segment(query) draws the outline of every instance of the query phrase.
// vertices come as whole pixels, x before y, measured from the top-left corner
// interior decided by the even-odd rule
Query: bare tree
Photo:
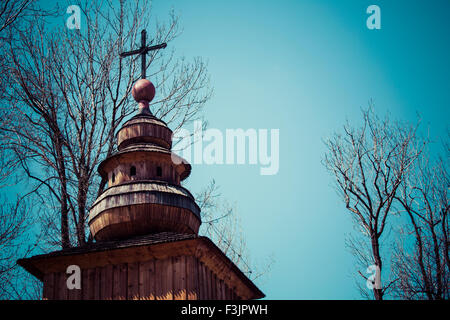
[[[450,295],[450,266],[448,249],[449,241],[449,231],[448,212],[450,208],[448,194],[450,183],[448,168],[448,156],[433,162],[424,155],[416,163],[412,172],[404,180],[396,197],[407,217],[409,222],[401,228],[401,237],[395,247],[392,265],[392,271],[399,280],[394,286],[393,295],[405,299],[448,299]]]
[[[128,2],[122,1],[118,4],[111,1],[101,2],[81,1],[76,4],[82,9],[84,21],[79,31],[63,28],[47,30],[45,22],[40,16],[30,23],[34,26],[26,32],[19,32],[8,41],[8,58],[13,62],[10,71],[14,85],[7,98],[8,104],[0,111],[7,120],[0,130],[3,136],[8,138],[7,147],[14,152],[23,172],[35,183],[30,193],[45,207],[43,220],[51,245],[59,244],[64,248],[75,245],[82,245],[88,241],[87,212],[90,204],[104,189],[106,182],[98,177],[95,170],[100,160],[110,155],[115,149],[115,133],[125,118],[134,112],[136,107],[129,97],[133,83],[138,79],[138,64],[132,59],[123,60],[119,58],[119,53],[137,45],[141,29],[153,30],[153,41],[170,43],[180,34],[178,18],[172,12],[166,24],[156,23],[150,27],[153,21],[150,7],[147,1]],[[156,85],[157,95],[151,106],[153,113],[163,119],[175,129],[201,117],[202,108],[211,95],[206,65],[199,57],[189,63],[182,57],[177,57],[173,49],[164,55],[155,51],[149,56],[150,78]]]
[[[384,258],[381,249],[383,243],[382,238],[388,224],[388,219],[394,211],[393,205],[401,185],[412,166],[423,150],[423,143],[418,142],[416,135],[417,126],[406,125],[391,122],[388,117],[381,119],[374,114],[372,104],[368,109],[363,111],[363,123],[361,127],[355,129],[347,123],[342,134],[336,134],[325,142],[328,150],[324,160],[324,165],[336,180],[337,189],[368,245],[367,251],[357,245],[350,245],[353,252],[360,256],[359,260],[370,264],[365,266],[375,265],[377,276],[382,280],[383,260]],[[391,279],[385,283],[373,283],[373,295],[375,299],[382,300],[385,293],[397,279]],[[360,269],[358,273],[366,280],[373,280],[366,277]]]

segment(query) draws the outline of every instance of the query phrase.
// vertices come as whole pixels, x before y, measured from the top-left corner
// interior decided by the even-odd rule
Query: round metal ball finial
[[[155,94],[155,88],[151,81],[144,79],[139,79],[134,85],[132,89],[132,95],[139,104],[139,113],[151,113],[149,109],[149,102],[154,98]]]
[[[132,89],[132,94],[134,98],[137,102],[146,101],[150,102],[154,97],[155,95],[155,88],[151,81],[150,81],[146,79],[139,79],[134,85]]]

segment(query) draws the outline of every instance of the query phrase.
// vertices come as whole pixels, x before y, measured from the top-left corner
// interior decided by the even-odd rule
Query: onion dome
[[[191,171],[191,165],[185,160],[171,152],[172,140],[172,132],[163,121],[153,116],[149,108],[149,103],[155,95],[155,89],[152,83],[146,79],[141,79],[133,86],[132,95],[139,105],[139,112],[124,124],[117,134],[118,151],[110,156],[100,163],[98,171],[102,178],[108,181],[108,187],[96,200],[90,210],[88,223],[92,234],[97,241],[125,239],[140,235],[150,234],[160,232],[176,232],[190,234],[197,234],[201,223],[200,214],[200,209],[189,191],[181,186],[180,182],[188,177]]]

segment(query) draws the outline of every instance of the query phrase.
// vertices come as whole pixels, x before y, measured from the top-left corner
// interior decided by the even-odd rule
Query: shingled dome
[[[189,163],[171,152],[172,140],[172,131],[167,127],[166,123],[152,115],[148,107],[148,102],[154,97],[154,86],[147,79],[141,79],[135,85],[132,92],[134,97],[139,104],[139,112],[122,126],[117,135],[118,151],[100,163],[98,170],[101,176],[108,181],[108,188],[100,195],[91,208],[88,223],[92,234],[97,241],[123,239],[160,232],[177,232],[189,234],[197,234],[201,223],[199,208],[190,192],[181,186],[180,182],[188,177],[192,169]]]

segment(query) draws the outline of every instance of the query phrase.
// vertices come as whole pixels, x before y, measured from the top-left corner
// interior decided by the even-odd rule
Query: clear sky
[[[367,106],[368,100],[374,99],[376,113],[385,114],[388,110],[395,119],[415,121],[417,111],[433,137],[440,138],[449,124],[450,90],[450,18],[450,2],[446,0],[418,1],[343,0],[261,1],[172,1],[153,1],[156,15],[164,15],[172,6],[180,16],[184,34],[173,43],[177,51],[189,57],[201,56],[208,61],[214,93],[205,113],[209,126],[223,130],[230,128],[280,128],[280,170],[276,176],[261,176],[256,165],[194,165],[188,187],[193,190],[200,189],[212,176],[220,186],[223,196],[236,204],[252,257],[257,260],[274,253],[275,262],[271,274],[259,285],[269,299],[360,299],[354,283],[353,257],[345,250],[345,235],[353,230],[350,217],[333,188],[333,182],[321,163],[325,150],[322,140],[341,128],[346,119],[357,122],[360,118],[360,108]],[[367,6],[377,4],[381,10],[381,30],[369,30],[366,26]]]
[[[360,299],[354,283],[353,257],[345,248],[345,236],[353,230],[350,216],[333,188],[333,181],[321,163],[325,150],[322,140],[341,128],[347,118],[355,123],[360,119],[360,108],[367,106],[369,99],[374,99],[376,112],[382,115],[389,111],[394,119],[415,121],[417,111],[433,137],[439,138],[449,124],[450,78],[450,0],[415,1],[347,0],[245,1],[230,0],[224,1],[166,0],[153,2],[155,17],[164,18],[172,7],[180,16],[184,33],[170,45],[188,58],[200,56],[208,61],[214,95],[205,108],[205,115],[210,127],[224,130],[230,128],[280,129],[280,169],[276,176],[261,176],[257,165],[194,165],[187,187],[194,192],[199,190],[213,178],[221,187],[222,195],[236,205],[252,258],[258,261],[273,253],[275,262],[270,273],[259,286],[269,299]],[[366,8],[374,3],[381,8],[381,30],[369,30],[366,26]]]

